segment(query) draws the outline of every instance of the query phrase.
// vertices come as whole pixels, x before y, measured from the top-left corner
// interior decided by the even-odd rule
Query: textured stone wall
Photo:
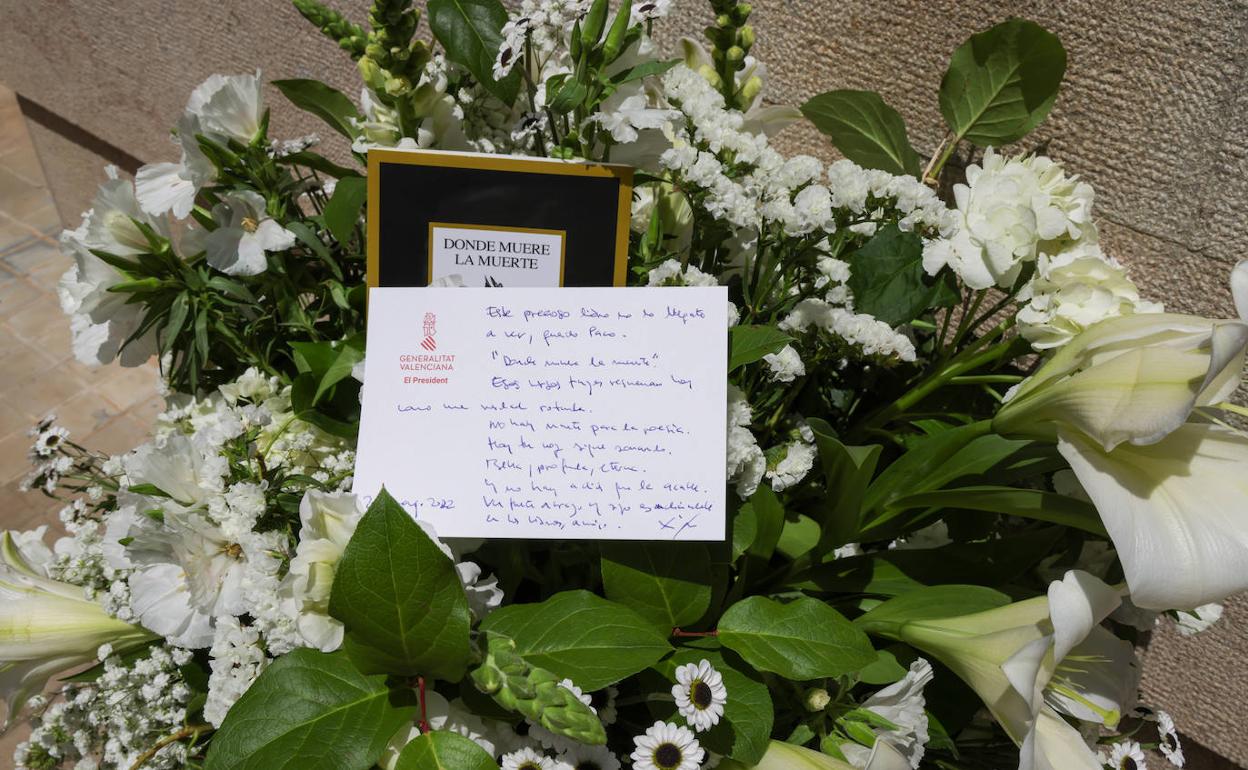
[[[1144,293],[1176,309],[1223,317],[1232,313],[1226,273],[1241,258],[1248,180],[1248,3],[1232,0],[1048,0],[991,2],[987,0],[758,0],[755,20],[760,34],[756,52],[769,68],[769,99],[797,105],[815,93],[835,88],[875,89],[906,118],[916,150],[929,153],[944,134],[936,94],[948,56],[970,33],[1013,15],[1035,20],[1058,34],[1070,53],[1066,85],[1050,117],[1023,147],[1043,149],[1097,187],[1097,215],[1107,250],[1132,267]],[[283,0],[143,0],[122,5],[112,0],[53,0],[0,3],[0,80],[38,107],[33,134],[61,213],[70,224],[88,204],[105,157],[146,161],[177,157],[167,133],[192,88],[210,73],[262,69],[266,78],[318,77],[354,95],[358,83],[346,56],[307,25]],[[1248,732],[1242,725],[1248,697],[1248,601],[1232,602],[1220,627],[1201,637],[1182,640],[1166,626],[1154,634],[1145,669],[1145,694],[1171,708],[1184,731],[1239,764],[1248,764]],[[662,41],[670,47],[680,34],[696,34],[710,17],[697,0],[678,0],[676,18],[664,27]],[[274,136],[316,132],[331,138],[316,120],[287,109],[274,91]],[[808,127],[793,127],[780,138],[786,149],[834,157],[832,147]],[[332,3],[362,20],[364,1]]]

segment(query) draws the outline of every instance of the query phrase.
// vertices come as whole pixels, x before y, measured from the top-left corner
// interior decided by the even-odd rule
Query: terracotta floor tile
[[[0,165],[8,169],[18,176],[29,182],[42,185],[46,184],[42,167],[32,142],[27,138],[26,142],[17,142],[13,148],[0,155]],[[1,130],[8,126],[0,126]],[[23,135],[27,132],[23,131]]]
[[[13,272],[20,275],[28,275],[39,269],[56,265],[64,265],[62,270],[68,267],[67,261],[58,248],[38,238],[34,238],[29,243],[22,247],[4,254],[3,260],[6,265]]]
[[[66,363],[73,358],[72,338],[69,326],[69,319],[62,314],[60,323],[51,323],[45,331],[35,340],[35,344],[42,353],[59,363]]]
[[[27,434],[26,430],[17,430],[0,439],[0,483],[19,480],[30,472],[31,465],[27,457],[31,444],[31,438]]]
[[[56,408],[57,423],[68,430],[73,441],[86,446],[86,439],[122,412],[91,390],[85,389]]]
[[[4,360],[0,366],[0,393],[10,393],[14,387],[29,380],[32,372],[42,371],[48,368],[53,362],[32,346],[25,343],[11,341],[10,352],[6,353]],[[12,329],[4,328],[0,330],[0,335],[13,335]]]
[[[13,277],[6,272],[5,277],[0,282],[0,317],[7,316],[15,312],[30,302],[40,297],[41,293],[30,281],[19,277]]]
[[[166,409],[166,403],[160,395],[153,395],[143,401],[131,407],[126,413],[145,426],[155,425],[156,417]]]
[[[124,410],[143,401],[156,391],[158,375],[148,367],[128,368],[114,366],[112,374],[104,380],[92,386],[93,391],[105,397],[116,406]]]
[[[37,420],[71,399],[84,393],[85,385],[75,377],[57,366],[44,370],[31,377],[28,381],[9,391],[6,399],[9,405],[23,413],[33,420]]]
[[[61,278],[71,266],[71,261],[67,258],[57,261],[52,261],[41,267],[34,270],[27,276],[28,280],[41,290],[55,294]]]
[[[0,254],[6,253],[10,250],[31,241],[37,237],[36,233],[31,232],[30,228],[13,219],[0,210]]]
[[[50,197],[46,187],[25,180],[6,168],[0,167],[0,189],[4,194],[0,204],[0,209],[17,221],[32,224],[30,218],[35,216],[44,209],[50,206]]]
[[[132,449],[149,438],[150,430],[131,417],[121,415],[111,420],[94,433],[84,438],[80,444],[93,450],[113,454],[122,454]]]
[[[19,221],[37,231],[48,242],[54,244],[62,229],[63,225],[60,215],[50,197],[46,197],[45,202],[34,210],[18,217]]]
[[[47,332],[49,328],[59,327],[64,321],[64,315],[54,297],[49,294],[43,294],[38,301],[31,302],[14,312],[6,319],[8,327],[24,339],[33,341]]]

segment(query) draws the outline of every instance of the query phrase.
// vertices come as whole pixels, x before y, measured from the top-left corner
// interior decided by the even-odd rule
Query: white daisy
[[[606,746],[590,746],[580,745],[559,755],[559,761],[571,770],[621,770],[620,760],[608,750]]]
[[[722,675],[714,669],[708,660],[704,659],[696,664],[687,664],[676,669],[677,684],[671,688],[679,712],[695,730],[705,731],[717,724],[724,712],[724,705],[727,699],[727,691],[723,683]]]
[[[1159,740],[1159,749],[1171,764],[1177,767],[1183,767],[1185,763],[1185,758],[1173,719],[1167,712],[1157,710],[1157,729]]]
[[[634,770],[697,770],[705,756],[705,752],[701,747],[693,733],[685,727],[659,721],[649,728],[645,734],[634,738],[635,748],[631,755]]]
[[[1146,770],[1146,757],[1138,743],[1133,741],[1123,741],[1113,745],[1109,759],[1109,765],[1115,770]]]
[[[528,747],[513,752],[505,755],[501,758],[501,770],[557,770],[554,760]]]

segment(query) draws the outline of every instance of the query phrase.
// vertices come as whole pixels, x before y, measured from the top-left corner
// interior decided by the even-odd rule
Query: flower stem
[[[189,737],[198,736],[200,733],[213,730],[212,726],[208,724],[194,724],[189,725],[174,733],[159,740],[150,748],[138,757],[135,762],[131,765],[130,770],[137,770],[154,757],[162,748]]]

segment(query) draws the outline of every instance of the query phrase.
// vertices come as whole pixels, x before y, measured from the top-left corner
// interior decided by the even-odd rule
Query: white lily
[[[767,752],[759,763],[750,767],[749,770],[857,770],[854,765],[819,752],[779,741],[771,741]],[[874,746],[864,770],[910,770],[910,764],[904,756],[886,741],[880,740]],[[733,760],[722,760],[718,766],[722,770],[747,770],[746,766]]]
[[[1248,587],[1248,520],[1243,515],[1248,497],[1248,480],[1241,473],[1248,460],[1248,436],[1194,414],[1195,409],[1222,404],[1240,385],[1248,342],[1248,261],[1242,261],[1232,272],[1231,285],[1240,319],[1216,320],[1177,314],[1141,314],[1107,320],[1076,336],[1015,393],[993,422],[999,433],[1053,437],[1102,517],[1122,563],[1135,605],[1147,609],[1185,609],[1216,601]]]
[[[912,768],[918,768],[924,754],[929,738],[928,728],[929,724],[925,706],[924,690],[933,677],[932,666],[920,657],[911,664],[905,677],[871,695],[860,704],[860,708],[873,712],[894,725],[895,729],[876,729],[877,737],[874,746],[886,741],[903,754]],[[845,744],[840,749],[855,767],[868,767],[873,749],[856,744]]]
[[[11,725],[27,700],[42,690],[53,675],[95,661],[98,648],[106,643],[118,648],[156,638],[145,630],[110,616],[99,603],[88,599],[82,587],[50,579],[24,557],[25,550],[10,533],[4,533],[0,550],[0,659],[0,695],[8,702],[5,729]]]
[[[325,652],[333,651],[341,645],[344,630],[340,621],[330,617],[328,610],[330,594],[337,566],[362,515],[355,495],[308,491],[300,502],[300,540],[281,589],[284,599],[292,603],[298,630],[308,644]]]
[[[1098,625],[1120,604],[1119,593],[1088,573],[1072,571],[1050,585],[1048,595],[961,617],[905,621],[892,628],[875,630],[906,642],[940,660],[969,685],[981,698],[1009,736],[1020,745],[1020,770],[1097,770],[1099,764],[1078,733],[1058,713],[1114,727],[1134,696],[1137,674],[1132,646]]]

